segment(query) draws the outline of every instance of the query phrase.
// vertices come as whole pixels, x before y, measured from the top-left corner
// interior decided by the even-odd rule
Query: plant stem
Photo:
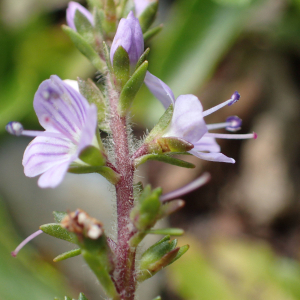
[[[122,300],[133,300],[136,286],[135,283],[135,256],[136,248],[132,249],[129,245],[129,239],[131,239],[133,227],[131,230],[130,212],[133,207],[133,183],[134,169],[130,155],[128,139],[130,138],[127,133],[127,122],[126,117],[120,117],[117,110],[118,100],[118,94],[108,82],[111,116],[110,123],[115,150],[116,168],[121,177],[116,187],[117,205],[118,229],[118,236],[116,252],[117,258],[116,270],[114,273],[114,278],[118,292],[120,293]]]

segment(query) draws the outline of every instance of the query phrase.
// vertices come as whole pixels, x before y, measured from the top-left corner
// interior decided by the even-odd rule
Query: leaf
[[[161,25],[155,27],[147,31],[143,34],[144,42],[146,43],[155,36],[162,31],[163,27],[162,23]]]
[[[146,233],[149,234],[168,235],[173,236],[180,236],[184,234],[184,230],[183,230],[179,228],[165,228],[163,229],[159,229],[147,230]]]
[[[62,219],[66,216],[67,216],[67,213],[66,212],[58,211],[53,211],[54,218],[56,222],[57,223],[61,223]]]
[[[138,18],[141,26],[142,30],[143,33],[148,30],[148,29],[152,24],[154,21],[155,20],[158,8],[158,0],[155,0],[149,4]]]
[[[128,54],[125,49],[121,46],[119,46],[116,50],[113,57],[113,71],[119,87],[122,89],[128,80],[130,75],[130,63]]]
[[[81,254],[81,250],[79,249],[73,249],[75,250],[71,250],[61,254],[57,256],[52,260],[55,262],[57,262],[65,260],[69,258],[71,258],[77,256]]]
[[[85,41],[93,47],[95,42],[94,31],[94,29],[92,25],[86,17],[86,16],[81,13],[80,10],[77,9],[75,13],[74,19],[74,23],[77,31],[82,37]]]

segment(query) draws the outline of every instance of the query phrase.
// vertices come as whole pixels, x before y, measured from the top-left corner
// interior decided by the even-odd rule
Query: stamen
[[[21,123],[19,122],[11,121],[13,122],[9,122],[5,127],[6,130],[9,134],[17,136],[21,136],[23,131],[23,127]]]
[[[195,190],[204,185],[209,181],[211,177],[209,173],[204,173],[204,174],[195,180],[179,189],[173,191],[164,195],[160,197],[161,202],[165,202],[169,201],[173,199],[176,199],[182,196]]]
[[[16,257],[19,251],[29,242],[36,237],[42,233],[44,232],[41,230],[39,230],[29,236],[23,241],[19,244],[15,250],[11,252],[11,255],[14,257]]]
[[[218,138],[225,139],[252,139],[250,138],[256,139],[257,137],[257,135],[254,131],[253,133],[247,134],[226,134],[210,133],[206,133],[205,136],[208,137]]]
[[[236,90],[229,100],[226,101],[207,110],[203,112],[203,115],[204,117],[211,114],[212,113],[218,110],[227,105],[230,106],[235,103],[240,99],[240,95]]]
[[[231,123],[229,122],[223,122],[223,123],[207,124],[207,126],[208,130],[212,130],[225,128],[231,125]]]

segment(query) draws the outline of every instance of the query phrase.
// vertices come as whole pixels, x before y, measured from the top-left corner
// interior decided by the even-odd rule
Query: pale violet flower
[[[91,24],[93,26],[94,26],[94,22],[93,15],[84,7],[78,3],[76,2],[70,1],[68,7],[66,11],[66,20],[69,27],[76,31],[76,27],[74,22],[75,14],[77,10],[81,12],[88,20]]]
[[[53,188],[59,185],[63,179],[71,163],[77,160],[80,152],[86,147],[90,145],[98,146],[96,137],[97,117],[97,109],[94,104],[90,105],[82,95],[68,84],[63,81],[57,76],[53,75],[49,79],[42,82],[37,91],[34,98],[34,109],[41,125],[46,131],[36,131],[24,130],[21,124],[17,122],[11,122],[7,124],[6,129],[9,133],[16,135],[35,136],[35,138],[27,147],[24,154],[23,159],[24,172],[26,176],[33,177],[41,175],[38,181],[38,185],[43,188],[51,187]]]
[[[155,2],[158,0],[134,0],[135,10],[136,15],[137,17],[141,15],[146,8],[153,2]]]
[[[122,46],[128,54],[131,65],[135,65],[144,51],[144,43],[143,34],[138,19],[134,15],[131,10],[126,19],[124,18],[121,19],[117,29],[117,31],[112,44],[110,54],[110,59],[113,64],[113,58],[116,51],[119,46]]]
[[[241,121],[238,117],[234,116],[227,118],[226,122],[207,125],[204,120],[204,117],[227,105],[231,105],[238,101],[240,97],[239,93],[235,92],[230,99],[210,109],[203,111],[203,108],[198,98],[191,94],[179,96],[176,100],[172,91],[165,83],[158,78],[148,72],[145,78],[145,83],[149,89],[161,102],[165,108],[172,104],[174,105],[174,110],[171,122],[168,128],[163,135],[163,137],[177,137],[185,140],[194,145],[194,148],[188,152],[204,160],[234,163],[235,160],[226,156],[220,152],[220,147],[214,138],[237,139],[257,138],[256,133],[248,134],[226,134],[210,133],[207,131],[216,129],[225,128],[230,131],[235,131],[241,128]]]

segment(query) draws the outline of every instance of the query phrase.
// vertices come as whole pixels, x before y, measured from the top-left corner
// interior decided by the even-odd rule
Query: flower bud
[[[94,26],[94,24],[93,15],[84,7],[78,3],[76,2],[71,1],[68,6],[67,10],[66,11],[66,18],[68,26],[74,30],[77,31],[74,21],[76,10],[78,10],[87,18],[90,23]]]
[[[122,18],[120,21],[117,31],[112,44],[111,48],[110,57],[112,65],[113,63],[113,59],[116,51],[119,46],[122,46],[128,54],[131,65],[135,65],[138,61],[144,50],[144,43],[142,31],[139,22],[137,18],[135,18],[132,10],[128,15],[126,19]]]

